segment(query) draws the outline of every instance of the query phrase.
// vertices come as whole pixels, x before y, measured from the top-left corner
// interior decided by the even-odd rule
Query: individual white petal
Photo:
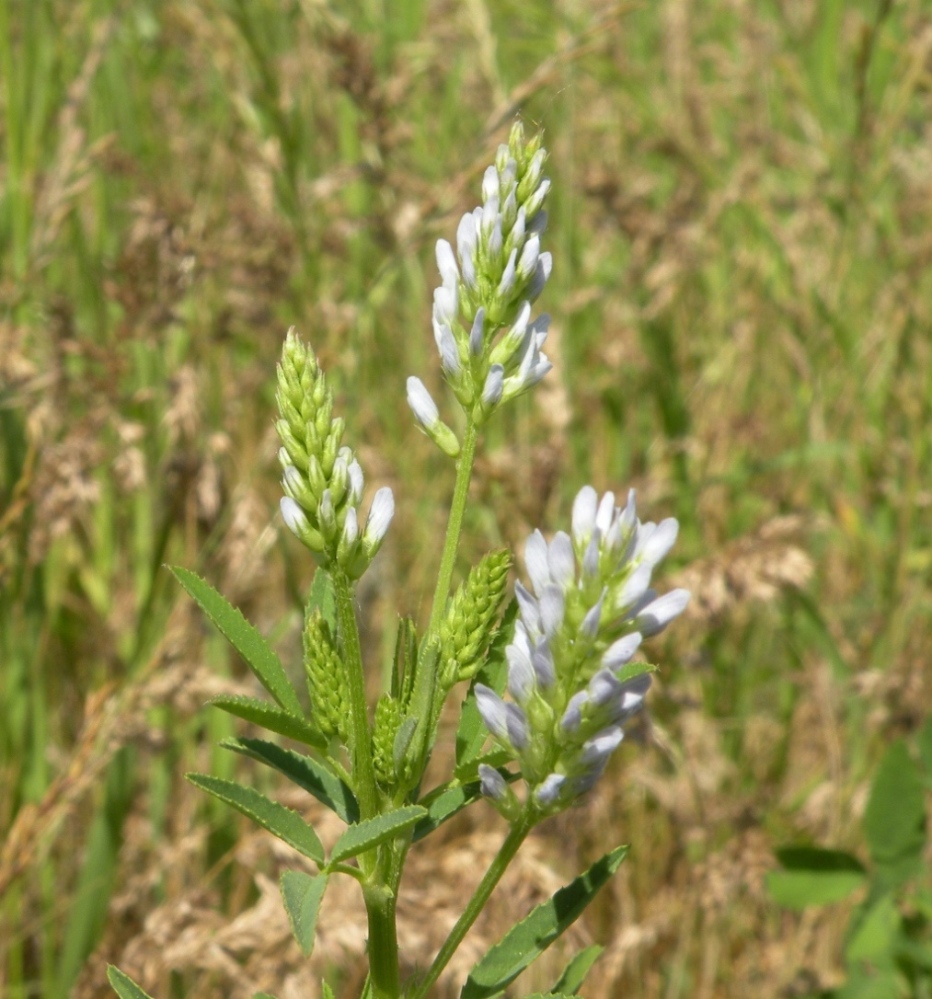
[[[349,507],[346,512],[341,539],[341,543],[347,550],[354,544],[358,537],[358,517],[355,507]]]
[[[545,586],[552,581],[549,567],[547,543],[539,529],[529,536],[525,545],[525,565],[535,593],[540,597]]]
[[[522,250],[520,258],[517,263],[517,272],[523,280],[527,280],[536,270],[538,259],[540,255],[540,239],[538,235],[534,234],[527,241]]]
[[[690,592],[684,589],[675,589],[654,600],[640,611],[637,618],[637,627],[645,637],[649,637],[660,632],[674,619],[685,610],[690,598]]]
[[[305,514],[298,504],[290,497],[282,497],[280,500],[280,510],[284,521],[293,534],[300,538],[310,525]]]
[[[527,226],[527,232],[542,235],[546,229],[548,221],[548,215],[546,210],[539,210],[533,217]]]
[[[531,661],[536,675],[538,684],[545,689],[552,687],[556,679],[555,666],[548,639],[545,638],[538,643],[533,652]]]
[[[676,541],[679,528],[678,521],[674,518],[667,518],[660,523],[643,546],[642,546],[639,538],[636,554],[640,554],[642,559],[652,565],[659,563],[668,553]]]
[[[650,585],[653,566],[649,563],[643,561],[629,576],[615,598],[615,609],[619,611],[637,604],[648,590]]]
[[[598,496],[595,489],[589,485],[585,485],[579,491],[574,501],[572,513],[572,532],[574,540],[577,546],[582,548],[588,544],[594,529],[598,502]]]
[[[358,460],[354,457],[348,467],[348,476],[350,485],[349,494],[349,501],[352,506],[357,506],[361,500],[364,488],[364,475]]]
[[[643,673],[626,681],[622,684],[620,701],[619,706],[625,717],[629,716],[640,708],[652,683],[652,677],[650,673]]]
[[[506,298],[510,295],[514,288],[516,279],[516,250],[513,249],[510,253],[501,279],[496,292],[499,297]]]
[[[506,782],[497,769],[485,764],[480,764],[478,769],[481,793],[485,796],[501,802],[506,796],[508,790]]]
[[[518,601],[521,617],[530,635],[535,637],[542,634],[540,610],[539,604],[532,594],[518,581],[515,585],[515,595]]]
[[[601,732],[583,745],[582,760],[587,766],[598,766],[606,761],[623,740],[623,731],[619,726],[614,726]]]
[[[527,291],[528,298],[533,302],[541,293],[549,277],[552,270],[552,255],[548,252],[544,252],[539,255],[535,272]]]
[[[630,661],[642,641],[642,635],[638,632],[633,632],[616,640],[603,654],[601,661],[603,667],[614,670]]]
[[[436,246],[436,259],[443,285],[447,287],[456,287],[459,280],[459,272],[452,246],[446,239],[438,239]]]
[[[555,534],[547,550],[547,563],[550,577],[566,591],[575,580],[575,560],[571,538],[566,532],[560,531]]]
[[[407,380],[407,401],[417,421],[426,428],[432,427],[439,420],[439,412],[429,392],[420,379],[411,375]]]
[[[484,345],[484,334],[485,312],[484,308],[479,308],[476,313],[471,329],[469,340],[469,349],[472,356],[477,357],[482,354]]]
[[[438,343],[441,360],[442,369],[449,378],[454,379],[459,375],[462,370],[457,343],[450,327],[445,324],[440,327]]]
[[[506,715],[506,725],[508,741],[519,753],[528,747],[530,740],[530,731],[526,716],[522,709],[516,704],[510,702],[505,705]]]
[[[544,808],[549,808],[557,801],[560,796],[566,782],[566,776],[555,773],[550,773],[538,787],[534,793],[538,805]]]
[[[560,723],[561,727],[565,732],[570,733],[577,731],[581,723],[582,717],[582,709],[585,704],[589,702],[589,696],[587,691],[579,691],[571,697]]]
[[[563,623],[565,607],[565,599],[563,589],[554,583],[550,583],[545,586],[539,600],[541,623],[543,634],[550,639],[561,627]]]
[[[613,492],[609,491],[604,494],[599,504],[595,520],[596,526],[603,537],[608,533],[616,514],[615,501],[615,497]]]
[[[503,244],[502,220],[500,215],[498,215],[487,239],[485,248],[488,258],[492,260],[498,260],[502,252]]]
[[[493,736],[503,740],[508,738],[506,705],[504,701],[490,688],[478,682],[475,689],[477,708],[484,723]]]
[[[594,639],[598,633],[599,627],[601,620],[603,604],[607,593],[607,588],[603,588],[601,593],[597,602],[586,614],[580,628],[580,632],[585,638]]]
[[[377,491],[371,504],[364,533],[364,542],[371,555],[374,547],[381,545],[394,516],[394,500],[392,491],[390,487],[384,486]]]
[[[526,654],[515,643],[506,647],[506,657],[508,664],[508,688],[513,697],[521,704],[525,704],[534,692],[536,687],[536,675],[532,663]]]
[[[482,185],[482,191],[483,201],[487,202],[493,199],[498,200],[500,192],[499,185],[499,175],[495,165],[488,167],[484,173]]]
[[[482,404],[485,410],[490,411],[502,400],[504,381],[504,368],[498,364],[493,364],[489,370],[482,394]]]
[[[582,570],[582,576],[588,579],[595,578],[599,572],[600,556],[600,546],[601,532],[596,528],[593,532],[589,542],[584,553],[581,566]]]
[[[593,676],[588,685],[589,698],[593,704],[600,707],[606,705],[620,694],[621,684],[612,671],[602,668]]]

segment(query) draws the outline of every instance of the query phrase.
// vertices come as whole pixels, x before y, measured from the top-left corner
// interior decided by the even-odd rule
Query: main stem
[[[412,994],[412,999],[423,999],[439,977],[485,905],[499,881],[533,826],[533,821],[524,814],[518,823],[512,827],[496,856],[470,900],[466,908],[442,946],[426,975]]]
[[[352,752],[352,769],[354,788],[360,807],[360,815],[363,820],[375,817],[379,811],[377,790],[374,771],[364,673],[358,627],[353,600],[353,590],[351,581],[342,569],[335,567],[332,574],[336,599],[336,607],[350,703],[350,721]]]
[[[444,616],[457,554],[479,433],[476,423],[470,415],[467,424],[466,431],[456,468],[456,480],[454,494],[449,517],[437,585],[435,591],[429,627],[429,634],[437,634]]]

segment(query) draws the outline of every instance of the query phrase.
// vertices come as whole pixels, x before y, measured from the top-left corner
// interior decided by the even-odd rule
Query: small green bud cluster
[[[449,687],[459,681],[471,679],[481,667],[495,633],[495,627],[505,596],[508,574],[512,564],[511,553],[505,548],[487,554],[470,572],[465,583],[459,587],[453,598],[441,629],[442,649],[441,657],[444,686]]]
[[[679,527],[672,517],[658,525],[636,520],[633,490],[624,509],[615,506],[615,495],[607,492],[600,502],[594,489],[586,485],[574,502],[572,536],[559,531],[549,544],[538,530],[528,538],[525,561],[534,592],[515,584],[520,613],[513,642],[507,647],[508,689],[513,700],[507,702],[481,683],[476,686],[477,707],[493,737],[519,765],[530,792],[529,806],[542,815],[560,811],[595,784],[623,737],[623,725],[641,706],[651,682],[651,666],[630,662],[643,638],[658,633],[685,608],[690,594],[681,588],[660,596],[649,586],[653,569],[672,547]],[[485,765],[479,769],[483,790],[506,816],[512,819],[520,805],[499,772]]]
[[[443,238],[437,242],[436,257],[443,285],[435,290],[432,322],[444,376],[465,412],[479,425],[484,422],[499,405],[530,389],[552,368],[541,349],[546,337],[550,318],[544,315],[531,322],[531,306],[543,289],[553,266],[550,252],[541,252],[540,239],[546,227],[545,201],[551,182],[541,175],[547,156],[539,134],[526,142],[521,122],[512,127],[508,143],[500,146],[494,164],[486,169],[482,186],[483,204],[462,217],[457,233],[457,251]],[[455,457],[460,446],[454,433],[441,419],[429,392],[418,378],[408,378],[408,402],[419,424],[443,451]]]
[[[281,513],[289,529],[312,551],[321,567],[339,566],[352,580],[360,577],[368,567],[382,543],[395,511],[392,491],[386,486],[376,492],[364,530],[360,532],[357,508],[361,501],[364,484],[363,472],[350,447],[341,444],[345,422],[333,416],[333,394],[311,348],[301,342],[293,328],[288,331],[278,371],[277,405],[280,414],[275,426],[283,445],[278,454],[283,471]]]
[[[383,790],[390,791],[396,786],[396,771],[394,757],[395,743],[402,720],[402,709],[398,701],[388,694],[383,694],[379,699],[376,706],[372,741],[373,761],[376,779]]]
[[[304,652],[304,662],[313,719],[320,731],[326,736],[337,739],[345,746],[348,742],[349,700],[343,665],[334,647],[329,630],[318,611],[308,615],[303,636]]]

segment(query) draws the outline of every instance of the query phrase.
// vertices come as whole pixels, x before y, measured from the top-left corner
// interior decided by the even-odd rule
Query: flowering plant
[[[312,826],[299,815],[246,785],[208,775],[188,775],[194,784],[246,814],[315,863],[317,874],[289,870],[281,880],[282,896],[295,936],[306,954],[311,952],[319,908],[330,878],[346,875],[359,883],[368,915],[369,974],[362,995],[376,999],[425,999],[534,825],[567,808],[592,789],[624,735],[624,723],[642,706],[655,667],[633,659],[643,639],[660,632],[687,604],[685,590],[658,595],[650,586],[653,569],[676,541],[677,522],[639,523],[632,490],[623,504],[584,485],[573,504],[571,532],[557,532],[549,542],[538,529],[527,540],[524,559],[531,588],[515,583],[515,600],[505,609],[512,556],[506,549],[488,553],[453,592],[454,567],[480,431],[497,410],[538,383],[552,367],[543,351],[550,318],[531,314],[552,270],[551,254],[541,250],[550,182],[543,174],[546,154],[539,135],[527,140],[518,123],[482,179],[482,205],[461,218],[454,247],[440,239],[435,253],[442,283],[434,293],[432,324],[444,377],[464,416],[459,434],[445,421],[423,382],[408,378],[407,399],[419,426],[456,465],[456,481],[429,622],[420,636],[408,620],[400,626],[393,679],[369,714],[353,589],[378,552],[393,519],[394,497],[387,486],[378,490],[363,524],[359,511],[365,476],[352,448],[342,443],[346,424],[334,414],[332,393],[312,349],[289,330],[277,376],[283,521],[318,563],[304,620],[304,664],[311,707],[306,710],[277,656],[253,627],[215,590],[188,570],[174,568],[174,575],[249,664],[272,700],[221,696],[214,705],[303,746],[301,753],[262,739],[235,739],[230,746],[279,771],[339,815],[347,827],[328,855]],[[430,967],[402,983],[395,923],[399,886],[408,851],[452,816],[484,798],[507,820],[510,832]],[[627,848],[617,847],[518,924],[474,966],[462,988],[463,999],[497,996],[574,921],[621,863]],[[459,723],[455,769],[449,780],[426,791],[422,786],[444,703],[458,684],[469,684]],[[549,995],[573,997],[591,961],[572,962]],[[146,996],[125,974],[111,967],[110,982],[123,999]]]

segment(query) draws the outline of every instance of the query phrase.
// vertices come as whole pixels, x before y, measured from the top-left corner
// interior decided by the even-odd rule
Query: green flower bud
[[[312,718],[317,726],[325,735],[336,738],[345,745],[348,739],[349,700],[343,664],[334,648],[327,626],[319,612],[315,612],[306,619],[304,634],[304,663],[311,703]]]
[[[379,699],[376,706],[372,743],[374,768],[377,781],[386,791],[391,791],[397,783],[394,761],[394,745],[402,720],[402,714],[400,704],[388,694],[383,694]]]
[[[496,625],[503,601],[512,560],[510,552],[505,548],[488,553],[470,572],[466,582],[460,586],[453,598],[441,629],[443,673],[442,679],[448,687],[459,681],[473,677],[482,665],[496,630]]]

